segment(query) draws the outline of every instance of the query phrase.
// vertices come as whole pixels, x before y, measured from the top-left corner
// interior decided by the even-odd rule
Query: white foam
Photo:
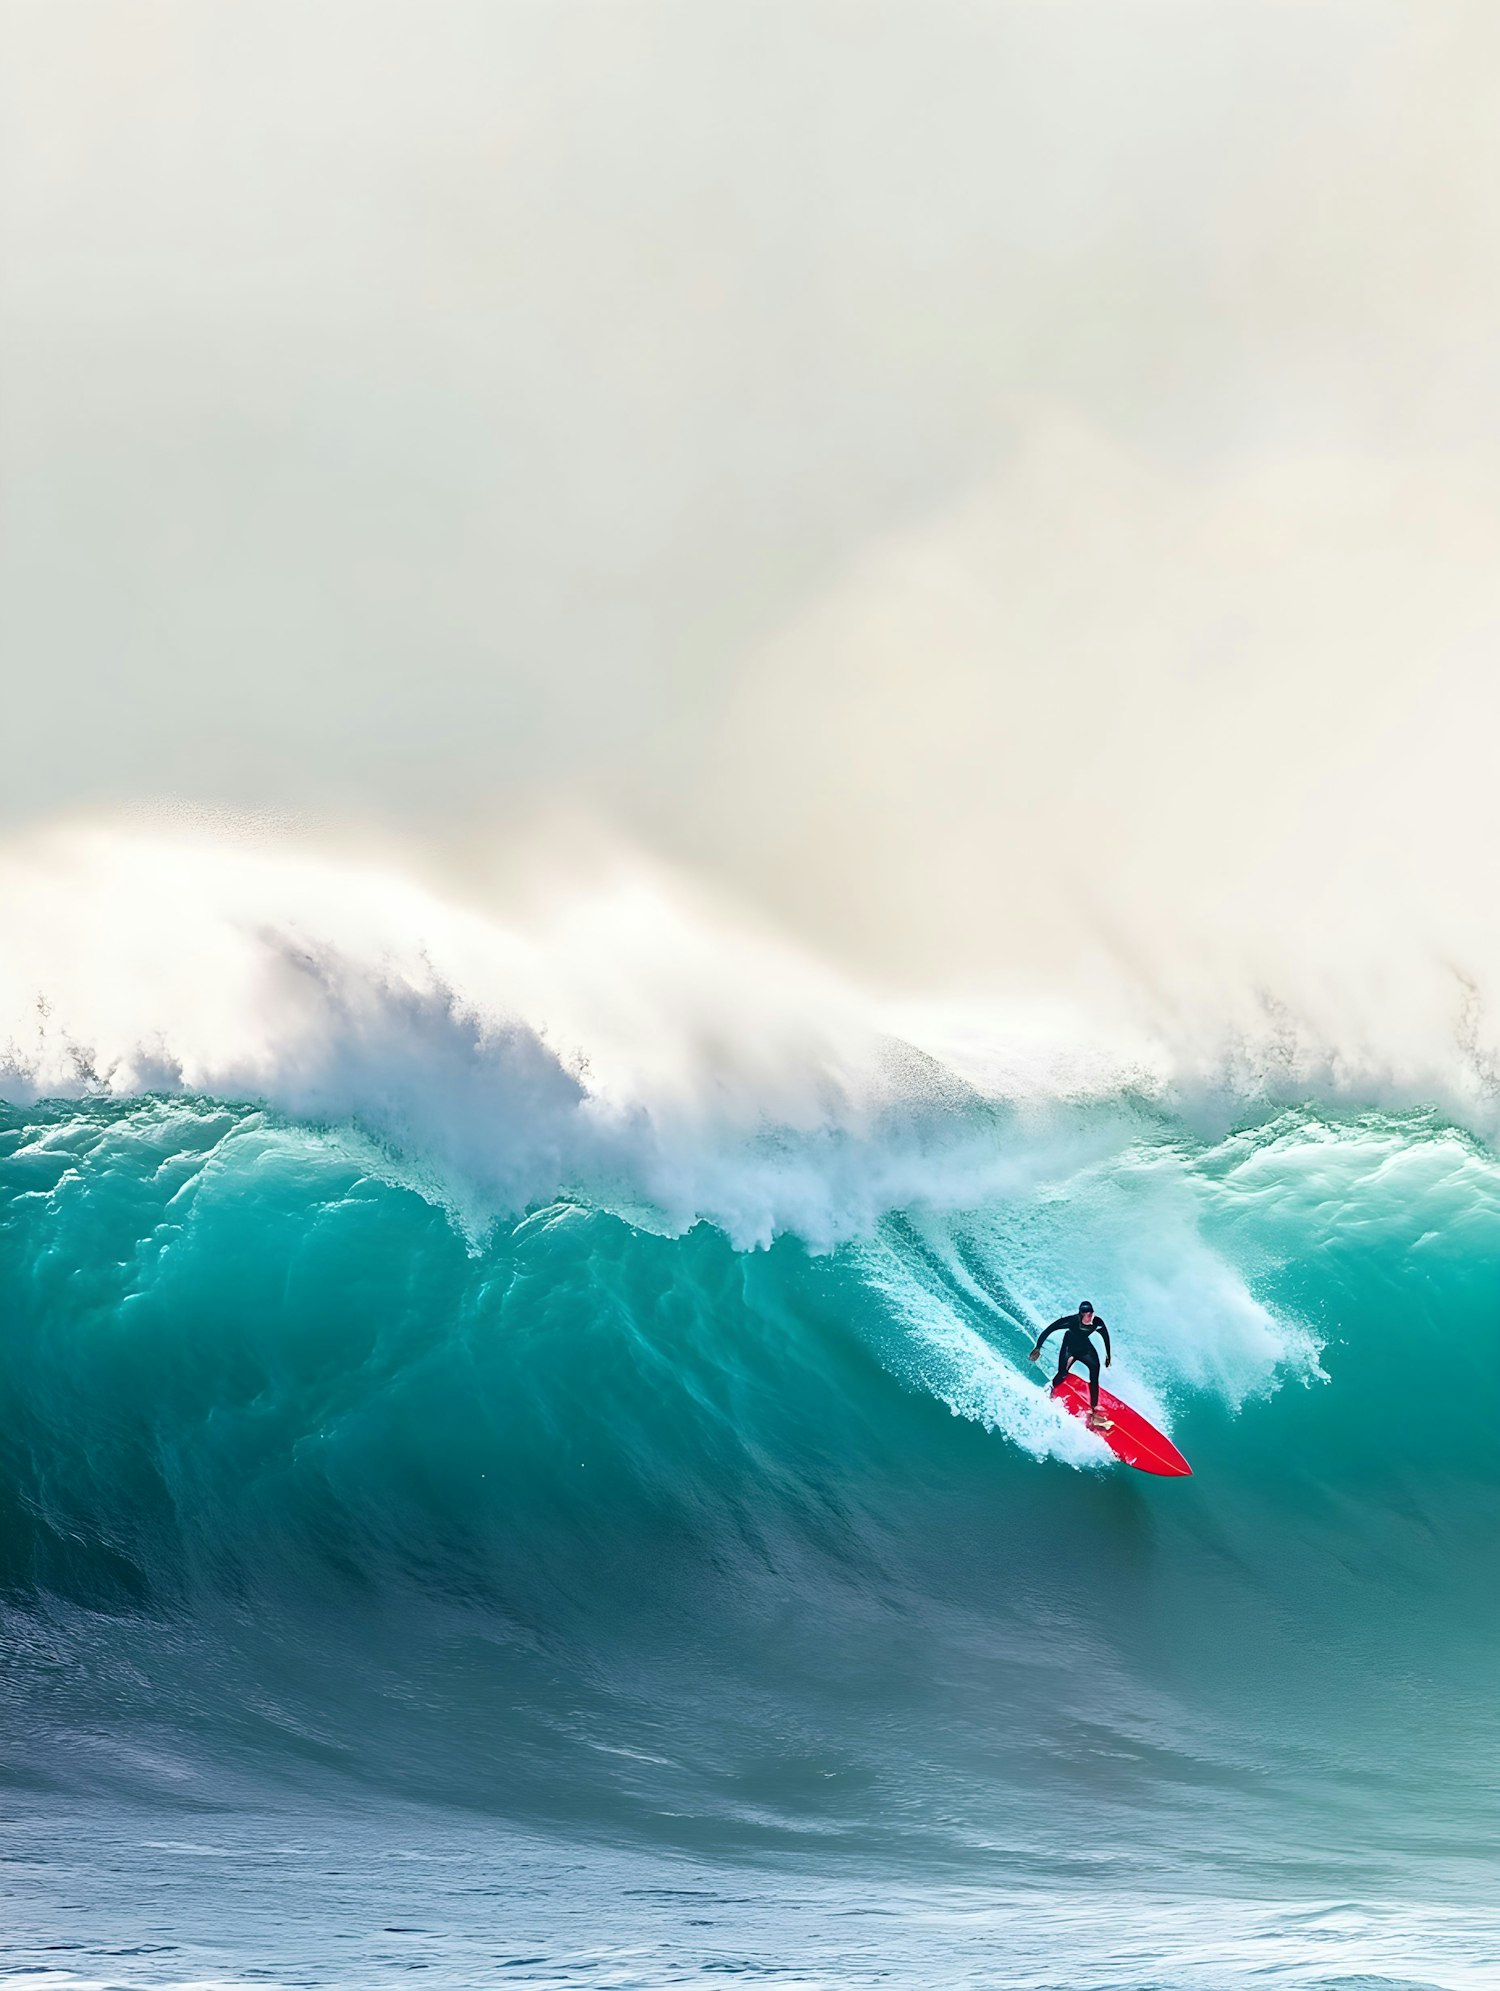
[[[38,839],[0,854],[0,912],[9,941],[0,964],[0,1032],[5,1090],[13,1097],[184,1091],[255,1100],[300,1117],[350,1123],[434,1169],[480,1207],[511,1214],[571,1188],[669,1232],[707,1218],[747,1245],[793,1229],[818,1248],[869,1231],[888,1210],[924,1200],[981,1202],[1023,1165],[997,1141],[980,1093],[950,1069],[890,1034],[879,1004],[791,946],[733,924],[636,873],[558,905],[528,929],[460,907],[395,871],[208,839],[89,831]]]
[[[1028,1209],[1040,1294],[1061,1276],[1138,1294],[1142,1312],[1180,1314],[1186,1293],[1215,1292],[1216,1259],[1198,1237],[1199,1210],[1168,1159],[1124,1170],[1115,1165],[1135,1136],[1127,1105],[1081,1119],[1068,1104],[1144,1091],[1179,1103],[1205,1074],[1192,1054],[1178,1062],[1167,1036],[1091,1037],[1080,1013],[1010,1008],[901,1012],[786,942],[639,868],[621,868],[589,891],[537,895],[543,909],[523,923],[460,905],[397,869],[213,836],[93,828],[33,837],[0,851],[0,1067],[10,1096],[181,1091],[260,1101],[290,1115],[353,1126],[432,1175],[474,1218],[521,1211],[572,1190],[664,1232],[708,1219],[743,1246],[795,1231],[816,1249],[873,1233],[887,1212]],[[1170,1351],[1170,1367],[1236,1397],[1286,1348],[1242,1290],[1218,1291],[1220,1373],[1194,1342]],[[1043,1252],[1047,1184],[1067,1180],[1072,1220]],[[1221,1064],[1214,1083],[1231,1088],[1237,1074]]]

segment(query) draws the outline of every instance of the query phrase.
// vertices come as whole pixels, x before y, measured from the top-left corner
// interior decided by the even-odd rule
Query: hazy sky
[[[706,875],[867,965],[982,972],[1000,933],[1239,928],[1323,929],[1363,882],[1361,919],[1378,926],[1387,890],[1440,903],[1445,852],[1491,846],[1500,591],[1500,14],[1437,0],[680,0],[4,0],[0,355],[7,822],[162,800],[385,824],[449,851],[494,853],[527,822],[577,815]]]

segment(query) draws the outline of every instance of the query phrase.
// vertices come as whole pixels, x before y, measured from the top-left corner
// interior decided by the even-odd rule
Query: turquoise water
[[[1177,1987],[1491,1982],[1497,1844],[1500,1163],[1436,1115],[1284,1110],[1207,1132],[1129,1098],[1017,1117],[948,1104],[919,1131],[942,1195],[916,1196],[833,1244],[783,1228],[766,1249],[568,1191],[517,1217],[480,1219],[368,1130],[177,1094],[13,1105],[0,1121],[0,1569],[7,1972],[50,1984],[386,1983],[421,1968],[434,1983],[966,1983]],[[1088,1290],[1117,1334],[1116,1388],[1157,1415],[1197,1469],[1182,1483],[1128,1474],[1050,1408],[1024,1356],[1030,1331]],[[966,1204],[943,1157],[979,1143],[1013,1164]],[[815,1150],[775,1138],[776,1167],[810,1169]]]

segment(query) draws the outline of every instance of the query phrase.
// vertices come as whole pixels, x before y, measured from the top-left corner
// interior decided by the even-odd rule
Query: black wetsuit
[[[1053,1388],[1065,1378],[1073,1361],[1081,1362],[1088,1370],[1091,1410],[1098,1410],[1100,1361],[1091,1339],[1096,1332],[1102,1336],[1106,1357],[1112,1356],[1108,1329],[1102,1318],[1095,1313],[1086,1327],[1077,1312],[1054,1321],[1038,1338],[1035,1345],[1038,1352],[1053,1332],[1063,1332]]]

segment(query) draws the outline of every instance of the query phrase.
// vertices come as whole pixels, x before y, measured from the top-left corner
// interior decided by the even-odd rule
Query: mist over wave
[[[620,857],[585,884],[533,879],[521,911],[505,914],[436,890],[409,872],[286,845],[94,828],[14,841],[1,855],[0,1084],[11,1099],[180,1092],[263,1102],[294,1116],[355,1125],[426,1176],[472,1224],[520,1212],[566,1189],[670,1231],[705,1218],[745,1245],[791,1230],[813,1245],[859,1236],[894,1209],[972,1206],[1048,1165],[1049,1142],[1074,1140],[1067,1113],[1085,1102],[1170,1111],[1205,1132],[1313,1100],[1345,1109],[1436,1106],[1483,1135],[1495,1126],[1499,1056],[1484,983],[1418,946],[1392,953],[1374,1005],[1364,984],[1246,988],[1232,972],[1215,986],[1194,960],[1196,984],[1099,956],[1086,1003],[1019,974],[993,988],[874,990],[681,880]]]

